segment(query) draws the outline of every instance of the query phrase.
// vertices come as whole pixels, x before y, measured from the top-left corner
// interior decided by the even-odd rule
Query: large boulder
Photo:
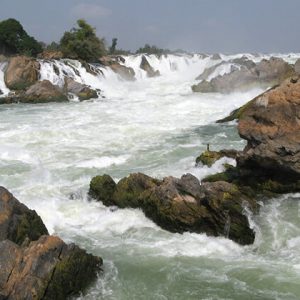
[[[0,186],[0,295],[0,299],[65,299],[82,291],[97,277],[97,273],[101,271],[102,259],[87,253],[74,244],[66,245],[59,237],[49,236],[46,228],[41,219],[37,214],[18,201],[9,191]]]
[[[282,82],[286,79],[294,75],[295,71],[293,67],[282,59],[280,58],[273,58],[273,57],[268,60],[264,59],[256,65],[251,67],[251,64],[247,65],[242,65],[240,69],[235,69],[231,72],[223,75],[218,76],[209,81],[204,80],[197,84],[192,86],[192,90],[195,92],[208,93],[217,92],[224,93],[228,93],[239,90],[246,90],[254,87],[258,87],[265,88],[280,84]]]
[[[92,89],[88,86],[84,84],[78,82],[69,77],[65,77],[65,88],[67,93],[71,93],[76,95],[78,97],[80,101],[87,100],[94,98],[98,98],[98,95],[96,90]]]
[[[0,241],[3,240],[8,239],[20,245],[27,239],[32,240],[36,240],[42,235],[48,234],[47,230],[41,219],[34,210],[29,209],[15,198],[14,198],[12,194],[4,188],[0,186]]]
[[[37,241],[32,242],[26,247],[21,247],[14,243],[8,240],[0,242],[0,263],[1,267],[0,274],[0,294],[5,299],[64,299],[77,294],[85,288],[89,283],[95,279],[102,263],[101,259],[85,252],[74,244],[67,245],[62,240],[57,237],[51,236],[43,236]]]
[[[140,68],[146,72],[148,77],[155,77],[160,76],[160,73],[157,69],[156,72],[153,67],[150,64],[145,56],[146,55],[143,55],[141,61]]]
[[[32,85],[38,80],[40,65],[37,61],[31,58],[24,56],[18,56],[12,57],[9,61],[9,63],[5,72],[5,81],[6,85],[9,89],[16,90],[22,90]]]
[[[207,150],[201,153],[196,159],[196,165],[202,164],[207,166],[210,167],[218,160],[224,157],[233,158],[231,159],[236,159],[238,152],[237,150],[231,149],[226,150],[226,149],[218,151],[212,151],[208,149]]]
[[[247,146],[238,158],[238,167],[242,170],[249,170],[256,174],[260,171],[266,175],[272,177],[276,176],[280,177],[284,180],[291,180],[300,179],[300,124],[299,120],[300,116],[300,77],[295,77],[287,80],[278,87],[276,87],[264,93],[250,102],[239,118],[238,130],[241,137],[247,140]]]
[[[25,93],[20,94],[19,99],[20,102],[27,103],[37,103],[54,102],[58,102],[67,101],[68,100],[67,96],[63,93],[59,87],[54,85],[49,81],[47,80],[42,80],[44,81],[39,81],[27,89]]]
[[[182,233],[186,231],[200,233],[204,233],[214,236],[225,236],[243,245],[253,243],[254,239],[254,233],[250,226],[247,218],[244,214],[245,205],[250,207],[248,208],[255,210],[256,206],[253,200],[240,192],[236,185],[224,182],[206,183],[201,185],[197,178],[190,174],[184,175],[179,179],[173,177],[169,177],[159,180],[150,177],[140,173],[138,173],[122,179],[117,185],[112,184],[112,178],[100,180],[101,176],[96,179],[92,179],[90,194],[99,200],[107,199],[102,202],[106,205],[115,205],[121,208],[131,207],[132,208],[141,208],[148,217],[164,229],[169,231]],[[92,187],[97,180],[100,183],[97,189]],[[110,182],[110,185],[104,185],[103,182]]]

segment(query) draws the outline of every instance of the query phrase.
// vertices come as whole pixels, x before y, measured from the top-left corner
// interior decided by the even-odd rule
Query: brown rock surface
[[[88,86],[84,84],[77,82],[71,78],[65,77],[65,87],[68,93],[72,93],[79,97],[80,102],[81,101],[99,97],[98,96],[97,91],[92,89]]]
[[[146,72],[148,77],[156,77],[160,75],[160,73],[157,69],[156,72],[153,67],[150,64],[144,54],[142,57],[141,63],[140,66],[141,70],[142,69]]]
[[[3,240],[8,239],[20,245],[27,239],[32,240],[37,240],[41,235],[48,234],[48,232],[40,217],[39,217],[35,211],[28,209],[25,205],[21,203],[8,191],[4,188],[0,186],[0,241]]]
[[[0,242],[0,263],[1,267],[0,276],[0,289],[2,296],[6,299],[64,299],[77,293],[81,290],[86,287],[89,282],[95,279],[102,263],[102,260],[87,253],[73,244],[67,246],[59,237],[49,236],[43,236],[37,241],[31,242],[28,247],[21,247],[8,240]]]
[[[105,205],[115,205],[121,208],[129,207],[142,209],[147,217],[163,228],[169,231],[182,233],[187,231],[199,233],[206,233],[213,236],[225,236],[241,244],[251,244],[254,240],[254,233],[250,227],[247,217],[244,214],[244,207],[248,205],[251,209],[255,210],[256,206],[255,202],[247,196],[241,193],[235,185],[225,182],[204,183],[201,185],[197,178],[190,174],[184,175],[179,179],[172,177],[167,177],[162,180],[155,179],[140,173],[138,173],[122,179],[116,186],[112,184],[103,184],[103,182],[107,182],[106,175],[105,180],[98,176],[92,180],[90,194],[97,199],[102,200]]]
[[[11,57],[8,66],[5,72],[5,82],[8,88],[14,90],[21,90],[26,88],[33,84],[38,80],[40,64],[37,61],[31,58],[24,56]]]
[[[242,154],[238,159],[238,167],[246,169],[262,169],[266,172],[271,174],[288,178],[300,178],[300,79],[298,77],[287,80],[279,86],[263,94],[250,103],[240,116],[238,128],[240,136],[247,140],[248,144]]]

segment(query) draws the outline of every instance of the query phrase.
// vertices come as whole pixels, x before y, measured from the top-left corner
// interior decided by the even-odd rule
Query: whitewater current
[[[125,65],[134,68],[137,80],[131,82],[125,81],[107,68],[94,66],[97,75],[91,74],[76,61],[41,61],[40,80],[47,79],[61,87],[64,83],[64,74],[102,91],[98,99],[82,102],[74,100],[66,103],[56,103],[29,105],[22,104],[0,105],[0,183],[12,192],[18,199],[37,212],[42,218],[50,233],[58,235],[67,242],[74,242],[88,251],[104,258],[104,272],[79,299],[131,300],[136,299],[156,300],[207,299],[300,299],[300,194],[286,195],[263,204],[259,216],[248,216],[257,234],[254,245],[243,247],[225,238],[208,237],[204,234],[174,234],[161,229],[136,209],[113,209],[105,207],[100,203],[87,201],[87,193],[92,176],[107,173],[117,180],[133,172],[141,172],[160,178],[171,175],[180,176],[185,173],[192,173],[201,180],[206,175],[222,171],[224,162],[236,163],[232,160],[223,159],[210,167],[195,167],[195,159],[209,144],[212,150],[227,148],[243,149],[245,143],[238,135],[235,123],[215,124],[217,120],[262,92],[259,88],[229,95],[192,93],[191,86],[205,69],[218,63],[242,56],[223,56],[218,60],[199,55],[171,55],[160,57],[152,56],[146,57],[154,69],[160,71],[161,76],[147,79],[146,72],[140,69],[141,55],[125,57]],[[231,66],[229,61],[217,68],[210,78],[230,72]],[[0,89],[4,95],[10,93],[4,83],[3,74],[4,65],[0,65]],[[280,55],[287,61],[294,62],[298,55]],[[248,54],[249,58],[256,62],[268,56],[255,56]],[[61,71],[54,72],[53,65]]]

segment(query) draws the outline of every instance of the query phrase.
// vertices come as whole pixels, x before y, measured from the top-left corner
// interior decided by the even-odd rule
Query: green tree
[[[155,55],[169,54],[173,52],[167,49],[157,48],[159,47],[152,45],[151,47],[149,44],[145,44],[145,46],[140,48],[136,51],[136,54],[141,54],[145,53],[148,54],[157,54]]]
[[[96,36],[95,29],[90,26],[85,20],[81,19],[77,21],[78,28],[74,28],[69,31],[65,32],[60,42],[60,46],[64,56],[76,59],[81,59],[90,62],[94,62],[98,60],[102,56],[106,54],[105,44],[103,39],[100,39]]]
[[[110,55],[111,54],[114,54],[116,52],[116,48],[118,39],[117,38],[113,38],[112,40],[112,44],[109,50]]]
[[[42,51],[41,45],[32,37],[27,34],[23,27],[17,20],[13,19],[8,19],[0,22],[0,53],[7,54],[25,54],[31,56],[35,56]]]

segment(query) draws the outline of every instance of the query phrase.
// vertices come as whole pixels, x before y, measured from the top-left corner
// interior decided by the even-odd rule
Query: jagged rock
[[[153,67],[150,64],[145,56],[143,54],[141,61],[140,68],[146,72],[148,77],[155,77],[160,76],[160,72],[157,70],[155,71]]]
[[[28,247],[21,247],[14,243],[8,240],[0,242],[0,263],[1,267],[0,274],[0,289],[2,296],[6,299],[66,299],[71,296],[76,294],[86,288],[89,283],[95,279],[102,263],[101,259],[85,252],[74,244],[66,245],[62,240],[57,237],[49,236],[43,236],[37,241],[31,242]]]
[[[240,69],[237,69],[230,73],[225,74],[222,76],[218,76],[214,78],[210,81],[203,81],[198,84],[192,86],[193,92],[209,93],[213,92],[228,93],[238,90],[244,90],[259,86],[260,87],[265,88],[279,84],[287,78],[292,77],[295,73],[294,68],[282,59],[278,58],[270,58],[270,60],[263,60],[254,67],[250,68],[250,69],[243,65]]]
[[[54,59],[62,59],[63,57],[63,53],[61,51],[49,50],[44,50],[42,53],[38,54],[38,58],[43,59],[49,60]]]
[[[9,89],[16,90],[22,90],[32,85],[38,80],[40,65],[37,61],[31,58],[24,56],[18,56],[10,58],[9,63],[5,72],[5,81],[6,85]]]
[[[41,219],[37,214],[18,201],[9,191],[0,186],[0,299],[6,299],[10,300],[19,299],[65,299],[76,294],[84,289],[96,278],[97,274],[101,269],[102,259],[87,253],[74,244],[66,245],[59,237],[49,236],[46,228]]]
[[[107,191],[102,183],[99,189],[91,189],[89,193],[98,199],[111,198],[102,202],[106,205],[115,205],[121,208],[131,207],[132,208],[141,208],[147,217],[163,228],[169,231],[182,233],[187,231],[199,233],[206,233],[213,236],[225,236],[241,244],[251,244],[254,240],[254,233],[250,227],[247,218],[243,213],[245,205],[249,205],[250,209],[256,210],[256,204],[252,199],[241,193],[235,185],[224,182],[210,183],[206,183],[201,185],[197,178],[190,174],[184,175],[179,179],[173,177],[169,177],[159,180],[150,177],[140,173],[137,173],[121,180],[117,185],[109,184]],[[91,180],[96,182],[100,177]]]
[[[222,59],[220,55],[221,54],[216,53],[212,55],[211,59],[214,60],[218,60]]]
[[[240,136],[248,141],[247,146],[238,158],[238,166],[240,170],[249,170],[257,174],[260,171],[271,178],[275,176],[280,177],[284,180],[295,180],[300,179],[300,123],[299,119],[300,113],[300,78],[296,77],[287,80],[279,86],[272,89],[264,93],[250,102],[240,117],[238,128]]]
[[[72,79],[67,77],[65,77],[65,88],[68,93],[70,93],[74,94],[78,97],[80,101],[87,100],[94,98],[98,98],[98,96],[97,91],[92,89],[88,86],[84,84],[79,83]]]
[[[213,151],[207,150],[200,154],[201,155],[196,158],[196,165],[198,165],[201,163],[202,165],[206,165],[210,167],[215,163],[215,162],[223,157],[227,157],[231,158],[236,159],[237,155],[238,155],[238,151],[233,149],[229,149],[231,150],[227,150]]]
[[[295,71],[299,76],[300,74],[300,59],[298,59],[295,64],[295,68],[294,66],[295,69]]]
[[[41,235],[48,234],[48,232],[40,217],[39,217],[35,211],[29,209],[15,198],[14,198],[12,194],[3,187],[0,187],[0,241],[3,240],[8,239],[20,245],[28,238],[31,240],[37,240]]]

